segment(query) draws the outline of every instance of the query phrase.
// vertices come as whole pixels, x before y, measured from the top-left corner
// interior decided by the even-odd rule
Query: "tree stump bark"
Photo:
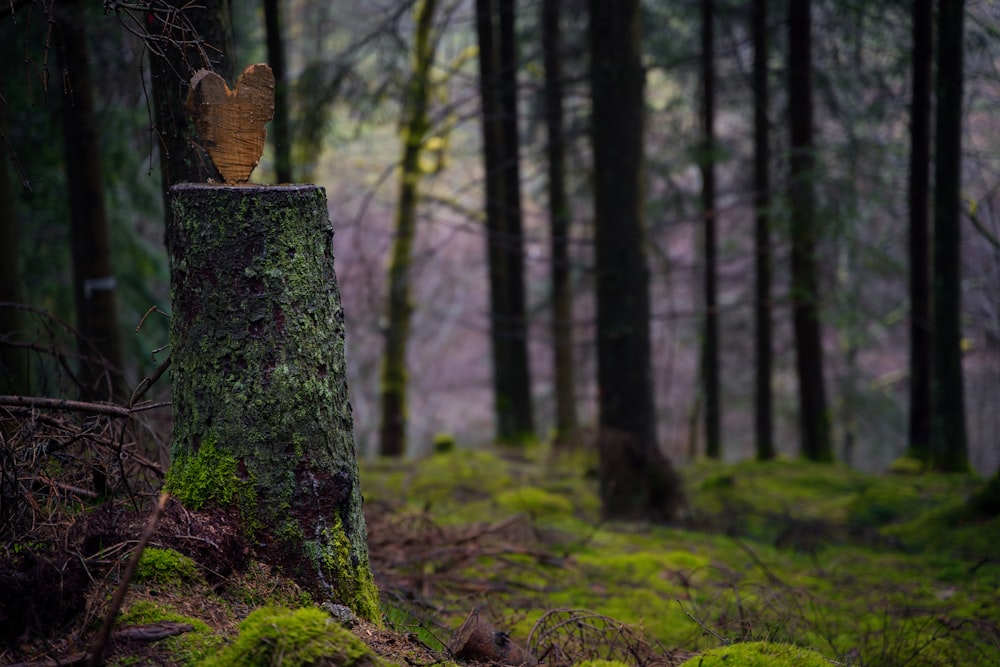
[[[379,620],[378,594],[369,568],[366,536],[346,379],[344,316],[335,275],[331,241],[333,235],[324,189],[305,185],[259,187],[180,184],[170,189],[171,216],[168,232],[172,309],[170,330],[174,428],[167,488],[192,511],[205,507],[235,508],[261,559],[280,566],[314,594],[343,603],[365,619]]]

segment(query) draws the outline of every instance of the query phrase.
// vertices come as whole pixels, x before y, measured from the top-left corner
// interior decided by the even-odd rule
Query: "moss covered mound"
[[[149,547],[143,552],[135,573],[135,581],[140,582],[146,582],[164,585],[169,584],[178,584],[195,579],[198,575],[198,566],[193,560],[171,549]]]
[[[217,654],[201,663],[202,667],[264,667],[280,664],[284,667],[328,666],[347,667],[389,667],[391,663],[387,663],[373,653],[369,647],[335,621],[325,612],[315,607],[310,607],[293,610],[277,607],[263,607],[251,613],[241,624],[239,635],[235,641]]]
[[[150,653],[146,654],[143,661],[136,663],[132,657],[120,657],[110,663],[114,665],[143,664],[168,664],[184,666],[197,665],[203,659],[217,651],[224,640],[208,624],[199,619],[179,613],[166,605],[148,600],[140,600],[131,604],[118,621],[119,628],[134,625],[139,626],[167,622],[189,624],[193,630],[154,643],[149,646]]]
[[[683,663],[681,667],[829,667],[832,663],[812,650],[788,644],[765,642],[748,642],[717,648],[691,658]]]

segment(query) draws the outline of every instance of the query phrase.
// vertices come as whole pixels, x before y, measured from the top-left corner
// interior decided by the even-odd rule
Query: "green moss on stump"
[[[333,526],[322,531],[320,540],[304,541],[303,547],[307,556],[320,574],[340,583],[339,591],[342,596],[340,602],[348,606],[360,617],[377,624],[381,623],[381,607],[378,591],[369,567],[359,568],[353,564],[351,546],[338,516]]]
[[[208,505],[227,507],[238,506],[244,514],[253,506],[255,495],[252,482],[241,479],[238,473],[239,463],[236,457],[217,448],[214,435],[209,434],[194,453],[184,452],[175,458],[168,472],[165,490],[171,493],[188,509],[197,511]]]
[[[201,663],[201,667],[268,667],[279,664],[283,667],[333,666],[342,667],[387,667],[391,664],[376,656],[369,647],[331,618],[326,612],[314,607],[292,610],[275,607],[264,607],[253,612],[241,623],[239,635],[233,643]]]
[[[360,616],[379,622],[368,558],[367,543],[346,378],[345,321],[335,274],[331,240],[333,232],[324,191],[316,186],[239,187],[181,183],[170,190],[171,217],[167,235],[171,277],[171,342],[173,406],[172,468],[167,487],[190,509],[213,505],[239,508],[245,529],[255,544],[280,547],[258,553],[317,596],[351,605]],[[331,568],[347,544],[350,567]]]
[[[691,658],[683,663],[681,667],[830,667],[831,662],[812,650],[788,644],[765,642],[748,642],[717,648]]]

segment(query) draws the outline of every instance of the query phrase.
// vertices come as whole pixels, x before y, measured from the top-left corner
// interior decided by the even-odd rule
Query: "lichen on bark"
[[[344,317],[335,275],[331,241],[333,233],[323,189],[313,186],[220,186],[184,184],[170,189],[171,220],[168,232],[171,275],[171,347],[174,424],[172,459],[176,466],[167,483],[178,487],[200,449],[210,443],[218,452],[214,459],[229,467],[252,492],[238,494],[238,499],[252,498],[253,519],[247,519],[261,556],[283,566],[308,589],[354,607],[358,614],[377,621],[377,596],[368,563],[366,535],[353,437],[353,420],[347,394]],[[323,553],[345,553],[349,567],[329,568],[323,559],[309,558],[305,541],[312,540]],[[198,471],[204,480],[222,471]],[[223,498],[210,499],[217,504],[235,504]]]

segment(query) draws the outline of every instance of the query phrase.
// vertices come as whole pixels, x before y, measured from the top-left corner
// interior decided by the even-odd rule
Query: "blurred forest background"
[[[481,86],[484,4],[467,0],[207,1],[187,8],[232,31],[224,50],[210,41],[173,70],[156,64],[162,53],[195,49],[199,39],[180,2],[66,2],[13,0],[0,8],[0,274],[4,376],[0,393],[101,400],[115,394],[115,384],[86,383],[71,326],[81,329],[77,305],[112,293],[124,384],[132,388],[167,358],[167,320],[149,308],[169,312],[169,279],[165,254],[161,122],[153,89],[182,91],[193,70],[208,66],[232,77],[250,63],[269,62],[278,75],[279,111],[254,182],[316,182],[328,192],[338,275],[347,319],[349,378],[359,454],[375,455],[393,436],[409,456],[427,453],[444,433],[465,447],[505,439],[582,438],[598,426],[598,325],[595,190],[590,63],[603,27],[589,34],[585,0],[499,2],[496,86]],[[768,443],[783,455],[800,455],[800,397],[792,305],[818,308],[821,373],[834,458],[874,471],[911,452],[911,273],[913,208],[932,212],[934,170],[911,204],[911,129],[914,108],[961,110],[960,200],[951,225],[960,233],[960,340],[968,462],[979,474],[991,475],[1000,463],[1000,118],[1000,5],[984,0],[965,2],[961,77],[937,77],[914,96],[915,64],[930,54],[914,48],[914,7],[931,2],[812,0],[805,40],[812,148],[797,154],[789,62],[802,62],[790,8],[806,2],[647,0],[640,4],[644,115],[622,103],[621,118],[641,120],[645,186],[638,208],[648,272],[651,378],[659,446],[678,463],[710,453],[730,461],[753,457]],[[814,217],[806,235],[818,282],[804,298],[792,273],[800,195],[788,185],[796,168],[810,191]],[[522,262],[523,303],[500,313],[490,283],[491,239]],[[771,442],[760,443],[760,313],[772,324],[770,371],[762,382],[773,391]],[[496,190],[483,163],[492,135],[515,174]],[[101,202],[74,198],[73,180],[95,174],[87,144],[98,150]],[[495,371],[528,388],[518,409],[497,397]],[[72,216],[103,209],[106,240],[92,233]],[[85,94],[75,65],[88,62],[93,119],[81,116]],[[526,362],[495,355],[495,341],[522,341]],[[963,103],[939,105],[940,86],[965,82]],[[557,380],[555,356],[568,339],[572,380]],[[519,212],[519,227],[495,227],[489,208]],[[761,232],[765,231],[770,288],[761,300]],[[166,446],[168,410],[146,413]],[[383,404],[396,399],[396,427],[395,437],[383,422]],[[410,293],[393,305],[393,268]],[[766,130],[763,187],[755,131]],[[552,184],[562,180],[560,213],[551,216]],[[480,113],[512,101],[517,116]],[[554,144],[564,157],[562,174],[550,169]],[[405,373],[392,374],[391,354],[405,360]],[[163,380],[151,392],[160,400],[170,400]],[[502,125],[516,118],[515,143]],[[811,156],[804,173],[794,155]]]

